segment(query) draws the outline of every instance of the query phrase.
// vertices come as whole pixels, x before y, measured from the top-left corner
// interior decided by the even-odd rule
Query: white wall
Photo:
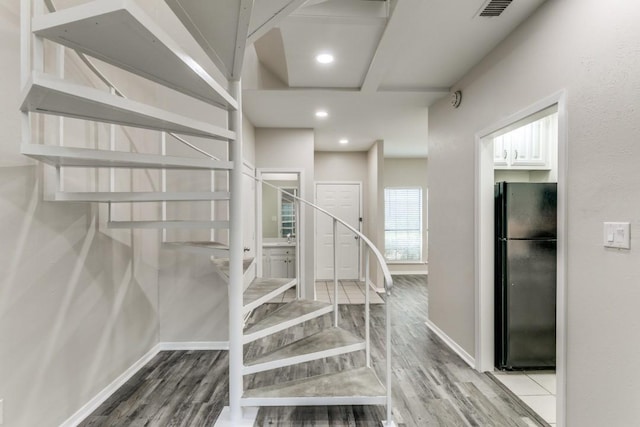
[[[606,8],[597,0],[547,1],[530,20],[521,26],[502,44],[453,88],[463,90],[464,98],[460,109],[453,109],[445,99],[431,107],[429,119],[430,247],[430,320],[468,352],[474,354],[474,134],[479,131],[559,90],[567,90],[568,128],[568,230],[567,425],[573,427],[637,425],[640,373],[634,368],[640,355],[640,340],[635,338],[640,327],[638,311],[640,272],[640,217],[640,174],[638,170],[640,109],[635,108],[640,91],[640,54],[638,50],[640,3],[617,0],[608,3]],[[631,251],[608,250],[602,247],[602,221],[631,221]]]
[[[312,129],[289,129],[255,128],[255,144],[256,168],[280,168],[284,170],[304,170],[304,176],[303,197],[308,200],[313,200],[314,188],[314,137]],[[300,267],[305,269],[305,281],[304,286],[306,295],[310,296],[314,295],[314,217],[312,209],[304,206],[305,232],[306,245],[300,250],[304,252],[304,264]]]
[[[104,211],[91,204],[43,202],[43,168],[19,153],[21,116],[17,110],[20,102],[19,37],[19,1],[5,1],[0,8],[0,53],[3,59],[0,66],[0,127],[3,132],[0,167],[0,237],[3,242],[0,259],[0,398],[4,400],[4,427],[56,426],[60,424],[155,345],[158,339],[157,302],[157,239],[148,239],[138,232],[106,232]],[[107,144],[105,126],[66,120],[65,143],[77,146],[103,146]],[[117,186],[142,190],[152,186],[153,176],[134,173],[117,175]],[[55,144],[57,119],[36,117],[37,141]],[[67,175],[67,184],[73,188],[83,186],[85,178],[90,178],[93,188],[104,188],[105,181],[96,181],[97,173],[78,171]],[[72,56],[68,54],[66,71],[73,80],[89,84],[95,83]],[[128,135],[134,137],[136,149],[153,151],[158,145],[158,137],[132,130]],[[141,100],[154,100],[153,86],[141,84],[131,90]],[[127,136],[120,132],[118,144]]]
[[[383,179],[384,171],[383,167],[384,163],[384,141],[376,141],[372,146],[367,153],[368,169],[368,181],[367,202],[365,205],[365,217],[369,218],[369,221],[365,228],[365,234],[384,256],[383,250],[384,246],[384,190]],[[372,257],[371,261],[370,280],[377,289],[382,289],[384,285],[382,273],[378,263]]]
[[[392,273],[412,273],[419,274],[427,271],[428,251],[428,193],[427,170],[428,162],[427,158],[384,158],[384,188],[397,187],[419,187],[422,189],[423,207],[422,216],[423,228],[422,251],[422,260],[418,263],[410,263],[390,264],[389,267]]]

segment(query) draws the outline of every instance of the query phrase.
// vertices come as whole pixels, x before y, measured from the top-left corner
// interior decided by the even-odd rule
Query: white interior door
[[[243,242],[244,248],[248,248],[250,250],[245,252],[245,257],[256,257],[256,186],[256,182],[249,176],[243,175]],[[253,175],[255,171],[250,167],[244,164],[244,172]]]
[[[360,208],[360,184],[354,183],[336,184],[332,183],[316,183],[316,204],[347,223],[359,230]],[[333,219],[321,213],[316,213],[316,280],[333,280],[333,262],[334,258],[333,243]],[[341,224],[338,224],[337,248],[338,252],[338,278],[346,280],[357,280],[359,276],[360,243],[354,234]]]

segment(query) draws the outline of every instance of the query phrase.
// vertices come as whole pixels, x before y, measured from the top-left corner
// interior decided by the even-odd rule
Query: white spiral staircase
[[[242,124],[240,76],[244,48],[249,38],[249,22],[254,2],[245,0],[205,1],[165,0],[168,5],[229,81],[230,92],[217,82],[132,0],[99,0],[57,11],[50,0],[25,0],[22,4],[22,30],[23,138],[21,148],[23,154],[55,168],[57,181],[53,199],[62,202],[99,202],[108,204],[110,228],[153,228],[163,230],[163,248],[210,256],[213,264],[228,280],[229,305],[230,377],[229,407],[225,408],[216,425],[252,425],[258,406],[335,405],[387,405],[387,425],[392,425],[390,371],[390,323],[387,303],[386,384],[381,382],[371,366],[368,291],[367,285],[364,339],[338,327],[337,299],[334,304],[298,299],[283,306],[245,329],[242,321],[256,308],[297,285],[296,279],[249,277],[250,285],[244,289],[244,275],[252,260],[243,258],[242,221]],[[226,111],[229,127],[225,128],[128,99],[105,77],[88,57],[92,57]],[[63,172],[70,168],[125,169],[156,169],[161,171],[162,191],[153,192],[117,191],[92,191],[72,192],[64,190]],[[35,114],[60,116],[60,130],[65,117],[110,124],[110,150],[53,145],[45,133],[44,144],[35,142],[33,120]],[[358,351],[366,352],[366,364],[358,369],[274,384],[266,387],[243,390],[243,376],[296,364]],[[66,81],[62,70],[53,75],[44,71],[44,39],[56,44],[60,52],[70,47],[107,86],[108,91]],[[249,359],[243,357],[243,345],[326,314],[333,314],[333,326],[275,350]],[[228,172],[229,189],[225,190],[166,192],[166,174],[168,170]],[[115,150],[116,124],[162,132],[162,154],[147,154]],[[191,202],[225,202],[230,204],[225,218],[205,220],[167,220],[165,202]],[[163,216],[160,220],[111,221],[111,203],[161,202]],[[166,241],[166,229],[229,229],[228,242],[206,241]],[[365,247],[367,282],[370,252],[383,269],[386,291],[390,295],[392,281],[381,254],[364,235],[333,216],[334,228],[341,223],[361,238]],[[187,135],[228,142],[228,159],[218,159],[178,135]],[[166,156],[168,142],[183,144],[197,152],[199,157]],[[211,13],[227,21],[219,28],[212,28]],[[293,196],[299,204],[309,205],[325,214],[332,215],[308,202]],[[64,69],[64,57],[58,54],[58,71]],[[61,130],[58,141],[64,141]]]

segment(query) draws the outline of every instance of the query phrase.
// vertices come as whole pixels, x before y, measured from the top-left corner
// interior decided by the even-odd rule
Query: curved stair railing
[[[391,317],[389,297],[392,295],[393,279],[385,259],[381,252],[366,235],[345,221],[332,214],[325,209],[305,199],[299,197],[279,187],[247,173],[245,175],[262,184],[275,189],[279,192],[295,200],[297,204],[295,212],[300,212],[300,204],[304,204],[332,219],[333,225],[333,272],[334,294],[333,302],[334,306],[334,327],[338,322],[338,269],[334,267],[338,265],[337,235],[338,224],[342,225],[354,234],[366,246],[365,255],[365,281],[365,322],[366,366],[371,368],[370,333],[370,288],[369,284],[370,274],[370,255],[373,255],[382,272],[386,297],[384,301],[385,309],[385,328],[386,376],[385,380],[386,396],[386,420],[385,425],[389,426],[394,425],[392,416],[391,347]]]

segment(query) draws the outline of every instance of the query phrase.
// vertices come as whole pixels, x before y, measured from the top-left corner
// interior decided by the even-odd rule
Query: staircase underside
[[[273,385],[259,388],[246,390],[241,401],[242,406],[292,406],[297,405],[301,406],[328,405],[385,405],[385,389],[371,368],[364,367],[330,374],[321,375]]]
[[[105,91],[68,82],[46,74],[34,72],[31,77],[24,95],[21,110],[115,124],[171,132],[216,139],[233,140],[236,136],[235,132],[207,123],[203,122],[139,102],[113,95]]]
[[[110,202],[114,203],[135,202],[150,202],[173,201],[200,201],[229,200],[230,196],[229,192],[56,192],[54,196],[54,201],[91,202]]]
[[[205,170],[230,170],[233,166],[232,162],[209,159],[183,157],[115,151],[36,144],[22,144],[21,153],[34,159],[53,166],[68,167],[103,168],[150,169]]]
[[[35,17],[32,26],[35,34],[74,49],[203,101],[226,108],[237,109],[237,103],[229,93],[173,40],[170,36],[133,2],[128,0],[102,0]]]

